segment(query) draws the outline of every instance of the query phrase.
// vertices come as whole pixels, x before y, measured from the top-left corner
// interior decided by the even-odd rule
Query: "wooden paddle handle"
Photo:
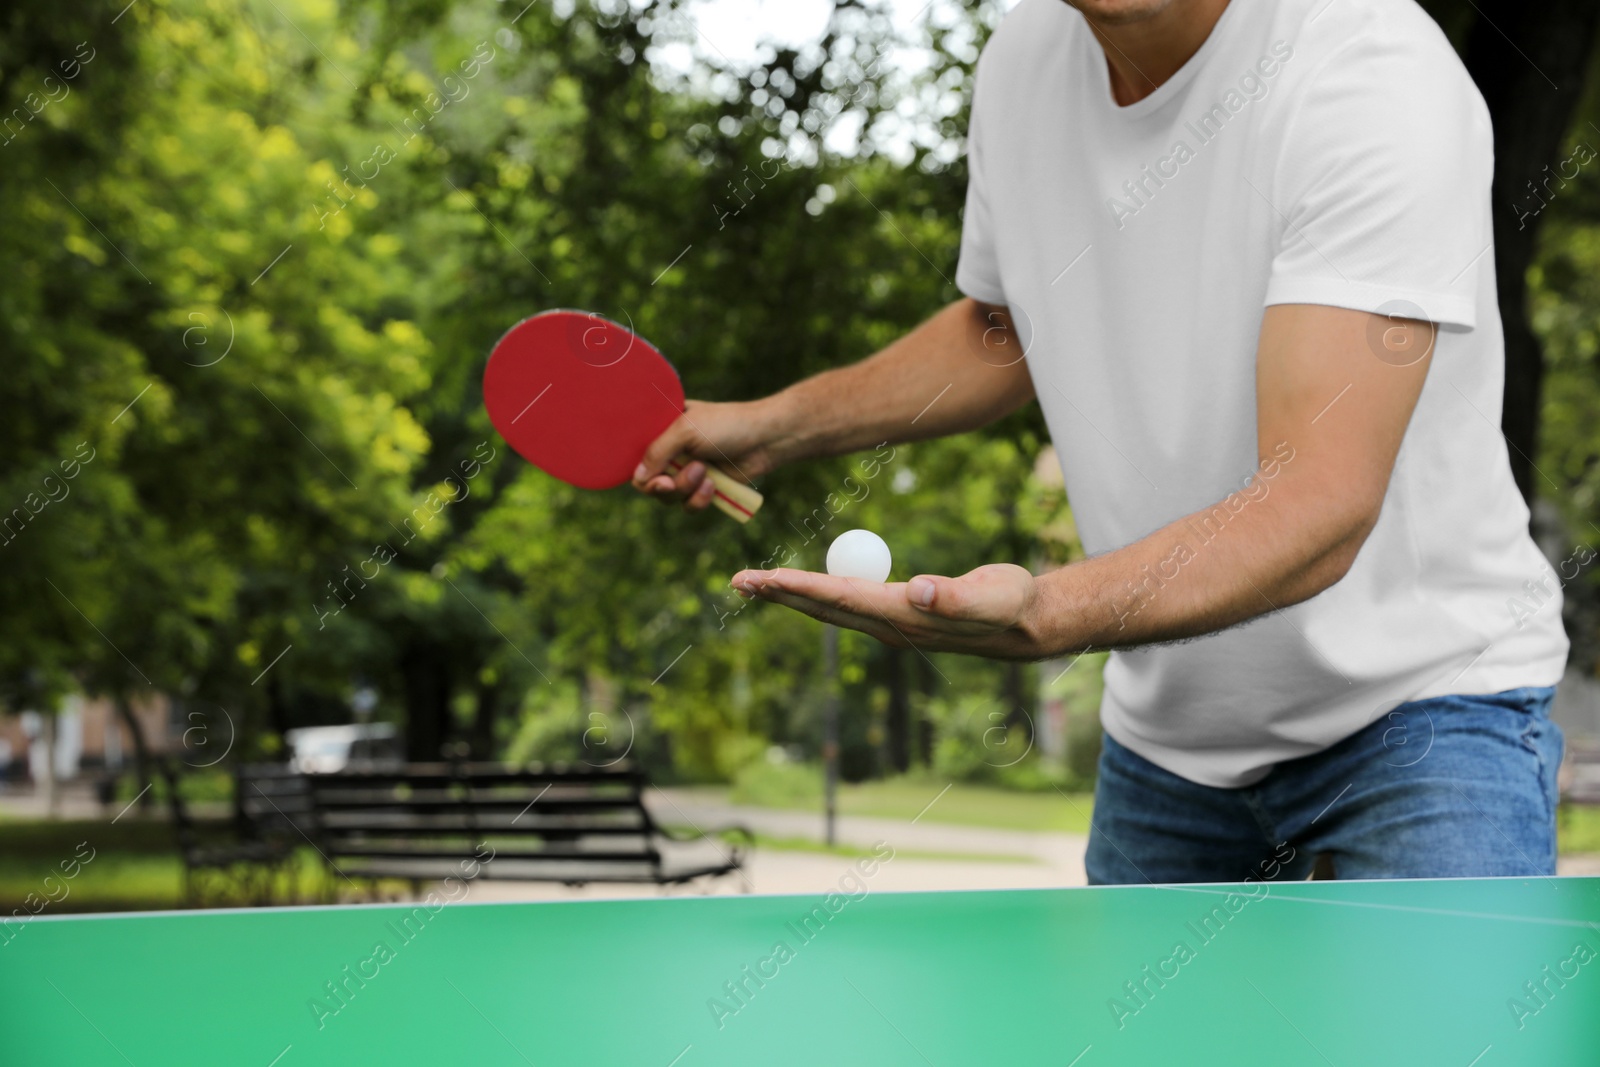
[[[742,524],[747,523],[764,502],[764,497],[760,492],[713,465],[705,463],[707,476],[716,488],[712,501],[713,505]],[[675,474],[693,461],[691,456],[680,454],[668,465]]]

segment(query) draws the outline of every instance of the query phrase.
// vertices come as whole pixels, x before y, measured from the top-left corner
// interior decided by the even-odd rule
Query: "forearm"
[[[1128,647],[1191,638],[1227,628],[1315,596],[1344,576],[1376,518],[1378,500],[1330,502],[1319,490],[1311,470],[1293,470],[1293,450],[1276,479],[1258,475],[1247,488],[1210,507],[1184,517],[1121,549],[1061,569],[1039,578],[1035,619],[1042,646],[1057,651]]]
[[[978,428],[1015,410],[1032,397],[1032,383],[1021,357],[1021,347],[1003,311],[963,299],[951,304],[890,346],[857,363],[815,375],[751,406],[768,431],[767,447],[779,462],[851,452],[883,443],[925,439]]]

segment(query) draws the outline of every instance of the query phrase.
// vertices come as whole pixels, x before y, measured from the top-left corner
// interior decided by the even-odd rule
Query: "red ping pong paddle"
[[[685,409],[684,390],[675,370],[656,348],[627,328],[591,313],[554,309],[525,319],[506,333],[492,349],[483,380],[484,406],[495,428],[515,451],[550,475],[580,488],[607,489],[629,481],[647,448]],[[714,505],[740,522],[746,523],[763,502],[761,493],[708,463],[707,474],[715,487]],[[681,454],[668,466],[676,473],[692,460]]]

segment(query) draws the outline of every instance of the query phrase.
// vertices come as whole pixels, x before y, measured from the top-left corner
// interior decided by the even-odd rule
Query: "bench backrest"
[[[305,776],[280,765],[242,765],[234,767],[234,815],[239,836],[249,839],[312,839],[317,829],[311,794]]]
[[[644,775],[627,763],[609,767],[488,763],[439,763],[356,769],[330,774],[302,774],[277,765],[236,767],[235,814],[252,837],[301,837],[312,842],[337,870],[360,876],[443,877],[492,854],[490,876],[563,879],[607,876],[648,879],[660,872],[661,859],[653,835],[658,831],[643,803]]]
[[[1573,741],[1568,744],[1566,775],[1562,798],[1571,803],[1590,805],[1600,804],[1600,744],[1590,741]]]
[[[556,840],[595,835],[647,835],[655,829],[642,802],[643,776],[631,768],[598,769],[583,767],[482,764],[412,764],[402,768],[306,776],[305,781],[324,837],[374,836],[394,832],[536,837]]]

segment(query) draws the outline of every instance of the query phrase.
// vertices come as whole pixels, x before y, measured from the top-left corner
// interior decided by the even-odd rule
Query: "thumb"
[[[688,445],[696,436],[686,420],[680,416],[648,446],[632,479],[635,486],[643,486],[657,475],[662,473],[676,456],[688,450]]]
[[[938,576],[920,575],[909,580],[907,587],[907,594],[911,604],[921,610],[932,614],[947,615],[960,598],[959,592],[953,588],[954,584],[950,579]]]
[[[1012,570],[1025,577],[1025,570],[1004,565],[989,565],[957,578],[929,575],[917,575],[907,584],[907,596],[913,606],[926,613],[950,619],[1010,624],[1019,614],[1027,593],[1009,578]]]

